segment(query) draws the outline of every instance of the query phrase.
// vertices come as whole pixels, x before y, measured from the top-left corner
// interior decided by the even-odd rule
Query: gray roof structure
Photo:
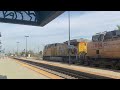
[[[21,24],[28,25],[39,26],[43,27],[44,26],[50,22],[63,13],[65,12],[63,11],[0,11],[0,22],[7,23]]]

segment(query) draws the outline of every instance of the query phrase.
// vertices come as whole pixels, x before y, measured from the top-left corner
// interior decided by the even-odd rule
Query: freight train
[[[46,45],[43,52],[43,58],[44,60],[48,60],[64,62],[68,62],[69,58],[69,54],[70,56],[71,63],[77,63],[85,65],[96,66],[105,67],[109,68],[120,69],[120,30],[113,30],[115,31],[110,31],[106,32],[98,33],[97,34],[92,36],[92,40],[90,41],[83,39],[78,41],[76,40],[71,40],[70,46],[67,45],[68,42],[67,41],[63,43],[58,43]]]
[[[81,40],[81,42],[79,42],[76,40],[71,40],[70,43],[70,45],[68,45],[68,41],[67,41],[63,43],[59,43],[49,44],[44,47],[43,55],[43,59],[45,60],[49,60],[54,61],[52,60],[56,61],[65,62],[69,62],[69,57],[70,55],[70,59],[71,63],[75,63],[78,59],[80,55],[84,52],[85,53],[87,53],[87,46],[86,48],[87,43],[85,41]]]

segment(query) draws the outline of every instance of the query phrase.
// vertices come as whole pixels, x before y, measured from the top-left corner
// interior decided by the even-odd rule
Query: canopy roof
[[[7,23],[22,24],[26,25],[41,26],[41,27],[46,25],[47,24],[60,15],[65,11],[0,11],[0,22]]]

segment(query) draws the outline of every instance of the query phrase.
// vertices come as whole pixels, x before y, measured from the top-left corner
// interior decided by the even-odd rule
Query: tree
[[[21,52],[20,53],[21,56],[25,56],[25,49]]]
[[[40,51],[39,54],[42,55],[42,51]]]
[[[31,50],[30,50],[26,53],[29,54],[32,56],[34,56],[35,55],[33,51]]]
[[[120,30],[120,25],[117,25],[118,30]]]
[[[25,55],[25,52],[21,51],[23,52],[20,52],[20,55],[23,56]]]

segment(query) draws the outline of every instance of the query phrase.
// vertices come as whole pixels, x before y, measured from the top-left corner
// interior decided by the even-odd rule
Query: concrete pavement
[[[5,59],[0,59],[0,79],[49,79],[49,78],[43,75],[29,69],[25,67],[24,67],[18,63],[13,60],[9,58],[3,58]]]

